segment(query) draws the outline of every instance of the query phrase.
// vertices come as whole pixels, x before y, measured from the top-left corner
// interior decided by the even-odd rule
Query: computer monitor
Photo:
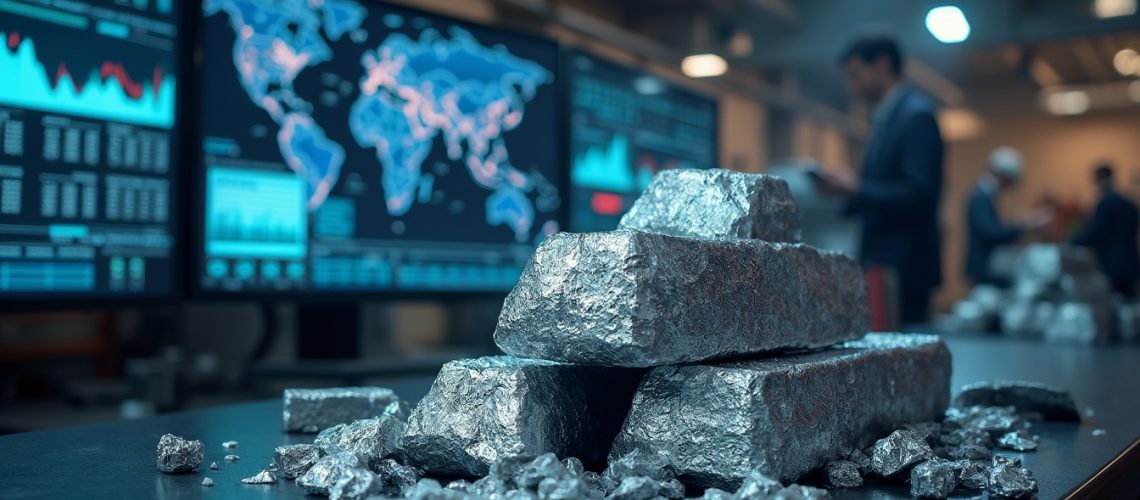
[[[567,54],[569,87],[571,183],[570,229],[579,232],[614,230],[621,218],[659,170],[678,168],[712,168],[717,166],[717,101],[685,90],[660,77],[615,64],[581,51],[571,51]]]
[[[551,41],[480,26],[379,2],[348,0],[205,0],[202,25],[202,203],[199,212],[198,289],[205,294],[424,292],[505,292],[513,286],[538,241],[559,229],[562,200],[557,80],[559,48]]]
[[[57,299],[87,302],[128,298],[171,296],[178,291],[176,255],[179,210],[178,113],[181,0],[70,0],[66,1],[2,0],[0,4],[0,171],[0,304],[29,301],[45,304]]]

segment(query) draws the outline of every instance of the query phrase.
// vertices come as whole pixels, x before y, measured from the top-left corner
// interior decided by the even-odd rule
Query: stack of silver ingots
[[[784,181],[770,176],[722,171],[681,170],[660,172],[614,232],[552,235],[541,244],[505,303],[493,339],[507,355],[455,361],[444,365],[430,392],[411,413],[403,438],[403,450],[410,464],[433,476],[476,478],[496,471],[505,457],[538,456],[576,457],[589,466],[638,462],[666,471],[688,487],[733,490],[754,484],[757,474],[788,483],[854,450],[861,450],[908,422],[940,421],[949,399],[950,354],[939,338],[925,335],[867,334],[869,318],[865,285],[859,265],[845,256],[794,243],[799,232],[799,213]]]
[[[1054,342],[1099,343],[1116,338],[1131,340],[1137,337],[1137,319],[1140,307],[1115,296],[1107,279],[1099,270],[1094,255],[1087,249],[1065,245],[1049,244],[1035,244],[1017,250],[1007,249],[1001,253],[1004,257],[991,261],[991,270],[1012,284],[1009,288],[981,285],[974,287],[966,299],[958,302],[943,323],[945,329],[980,332],[996,330],[1012,336],[1042,338]]]

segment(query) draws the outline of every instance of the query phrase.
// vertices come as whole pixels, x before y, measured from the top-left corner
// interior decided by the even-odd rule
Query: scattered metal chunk
[[[283,423],[286,431],[315,433],[332,426],[381,415],[390,404],[399,400],[391,389],[380,387],[343,387],[341,388],[309,389],[285,389],[283,397]]]
[[[772,497],[784,489],[782,483],[759,472],[753,471],[746,476],[739,487],[736,492],[736,497],[740,499],[764,499]]]
[[[182,473],[196,471],[203,460],[204,446],[202,442],[197,440],[187,440],[175,435],[167,433],[162,436],[157,444],[156,451],[156,466],[159,471],[166,473]]]
[[[1058,305],[1054,316],[1044,331],[1044,338],[1051,342],[1089,344],[1106,342],[1111,339],[1115,322],[1115,313],[1111,305],[1106,301],[1098,302],[1066,302]]]
[[[987,491],[990,495],[1002,497],[1019,499],[1032,498],[1038,490],[1038,484],[1030,471],[1013,462],[999,462],[996,458],[989,472]]]
[[[420,475],[417,470],[412,467],[403,465],[391,459],[381,460],[377,466],[372,469],[377,475],[380,481],[380,488],[381,494],[385,496],[398,497],[402,495],[419,481]]]
[[[1003,465],[1011,465],[1020,467],[1022,463],[1020,458],[1015,456],[1007,456],[995,455],[991,460],[992,466]]]
[[[699,499],[704,500],[735,500],[736,496],[732,493],[716,488],[707,488]]]
[[[211,487],[215,484],[213,479],[209,477],[206,477],[202,479],[201,485],[205,487]]]
[[[1044,384],[1022,381],[998,381],[977,383],[965,386],[954,400],[954,406],[960,407],[983,406],[1014,407],[1018,412],[1038,414],[1047,420],[1071,421],[1079,422],[1081,418],[1071,394],[1067,391]]]
[[[558,233],[543,241],[505,302],[494,337],[499,348],[514,356],[555,360],[584,365],[636,367],[664,366],[786,349],[823,347],[862,336],[870,326],[863,271],[854,260],[841,254],[821,251],[804,245],[772,243],[750,240],[701,240],[627,230],[601,233]]]
[[[1091,434],[1092,434],[1093,437],[1102,437],[1106,435],[1107,435],[1107,431],[1104,429],[1098,428],[1093,430]]]
[[[652,455],[640,449],[636,449],[618,456],[611,456],[607,467],[603,473],[604,476],[618,482],[628,477],[646,476],[659,481],[675,477],[675,470],[665,461],[660,457]]]
[[[372,471],[362,468],[349,468],[344,471],[329,489],[329,500],[361,500],[382,495],[382,488],[381,481]]]
[[[296,444],[276,447],[274,451],[274,462],[282,475],[288,479],[294,479],[302,475],[319,460],[321,456],[321,452],[318,446],[311,444]]]
[[[296,483],[305,489],[308,493],[313,494],[328,496],[332,487],[344,476],[351,474],[353,469],[365,469],[364,465],[356,455],[346,452],[338,452],[321,458],[306,472],[296,479]]]
[[[911,469],[910,478],[910,492],[913,497],[945,499],[952,493],[957,486],[958,478],[958,471],[954,463],[941,459],[935,458],[921,463]]]
[[[229,440],[231,441],[226,441],[222,443],[223,448],[230,449],[235,449],[238,447],[239,443],[237,441]]]
[[[820,500],[830,498],[830,494],[825,490],[813,487],[796,484],[792,484],[777,492],[772,498],[778,500]]]
[[[737,238],[756,239],[777,242],[794,242],[799,239],[800,212],[785,181],[769,175],[744,173],[721,169],[695,170],[661,170],[619,223],[619,228],[641,230],[695,238]]]
[[[913,466],[934,456],[933,451],[920,434],[913,431],[903,430],[897,430],[885,438],[878,440],[872,448],[871,459],[871,469],[874,474],[880,477],[891,478],[902,476]]]
[[[711,365],[685,365],[654,368],[643,379],[621,433],[617,436],[611,456],[616,458],[636,450],[673,468],[684,483],[697,486],[735,489],[749,472],[758,471],[782,481],[792,481],[848,449],[861,448],[904,422],[933,420],[945,410],[949,397],[950,354],[937,335],[868,334],[864,339],[821,351],[780,357]],[[910,433],[925,449],[922,459],[932,452],[920,435]],[[880,457],[880,469],[887,470],[886,457]],[[889,393],[881,388],[888,385],[893,388]]]
[[[362,458],[367,467],[374,469],[381,460],[400,457],[400,441],[405,429],[405,423],[392,415],[388,414],[380,417],[363,419],[346,424],[339,424],[321,431],[313,443],[325,454],[331,454],[341,451],[353,453]]]
[[[209,467],[212,470],[219,470],[219,466],[218,466],[217,462],[212,462]]]
[[[651,478],[650,477],[630,477],[624,478],[616,489],[606,498],[609,500],[652,500],[658,496],[659,486],[656,481]]]
[[[960,426],[960,430],[977,431],[988,433],[994,437],[999,437],[1004,434],[1027,429],[1029,425],[1028,421],[1016,413],[1012,407],[974,406],[964,408],[951,408],[946,411],[945,421],[953,425]],[[990,443],[963,441],[963,444],[975,444],[990,447]]]
[[[852,461],[841,460],[830,462],[824,467],[824,483],[826,487],[835,489],[842,488],[857,488],[862,486],[863,482],[858,465]]]
[[[958,474],[960,488],[975,490],[983,490],[987,488],[990,465],[990,461],[970,460],[958,460],[955,464]]]
[[[241,457],[235,454],[229,454],[224,456],[224,460],[232,462],[239,461]]]
[[[1020,431],[1016,432],[1009,432],[1000,437],[997,442],[998,447],[1003,449],[1022,452],[1033,451],[1037,449],[1038,444],[1032,435],[1025,431]]]
[[[553,452],[560,456],[575,456],[591,462],[603,459],[628,410],[632,395],[643,372],[635,370],[574,366],[548,361],[498,356],[448,362],[440,371],[428,395],[423,398],[412,413],[403,436],[403,448],[412,464],[431,474],[471,477],[487,474],[492,463],[499,457]]]
[[[973,428],[961,428],[942,435],[940,440],[943,444],[955,447],[965,447],[969,446],[985,448],[992,448],[994,445],[991,435],[987,432]]]
[[[535,491],[543,480],[549,479],[560,480],[572,477],[572,475],[554,453],[547,453],[539,456],[523,467],[515,477],[515,484],[517,488]]]
[[[267,470],[263,470],[253,476],[241,479],[242,484],[275,484],[277,480],[273,473]]]
[[[670,500],[680,500],[685,498],[685,487],[678,479],[673,478],[658,481],[659,488],[657,496]]]
[[[1026,247],[1015,265],[1015,276],[1018,281],[1032,281],[1050,283],[1058,282],[1065,274],[1089,274],[1099,272],[1095,257],[1088,249],[1074,246],[1049,244],[1036,244]]]

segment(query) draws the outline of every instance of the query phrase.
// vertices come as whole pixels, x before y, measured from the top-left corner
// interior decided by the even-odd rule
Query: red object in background
[[[620,195],[605,193],[595,193],[591,198],[591,207],[595,213],[603,215],[618,215],[622,213],[623,209],[623,201]]]
[[[876,266],[865,269],[865,279],[868,289],[868,299],[871,316],[870,331],[883,332],[897,331],[899,326],[898,315],[897,278],[891,269],[883,267]]]

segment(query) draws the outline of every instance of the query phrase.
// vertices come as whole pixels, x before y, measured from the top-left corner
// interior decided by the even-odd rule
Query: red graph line
[[[100,78],[104,82],[111,78],[115,79],[118,84],[131,99],[141,99],[143,92],[143,83],[133,80],[121,63],[112,61],[106,61],[100,64],[99,72]],[[77,93],[82,92],[86,82],[76,80],[64,62],[60,62],[51,83],[53,89],[58,88],[59,83],[67,76],[71,82],[74,89]],[[156,66],[152,74],[151,90],[158,99],[164,74],[161,67]],[[21,38],[17,32],[10,32],[6,41],[9,49],[15,52],[26,38]]]

